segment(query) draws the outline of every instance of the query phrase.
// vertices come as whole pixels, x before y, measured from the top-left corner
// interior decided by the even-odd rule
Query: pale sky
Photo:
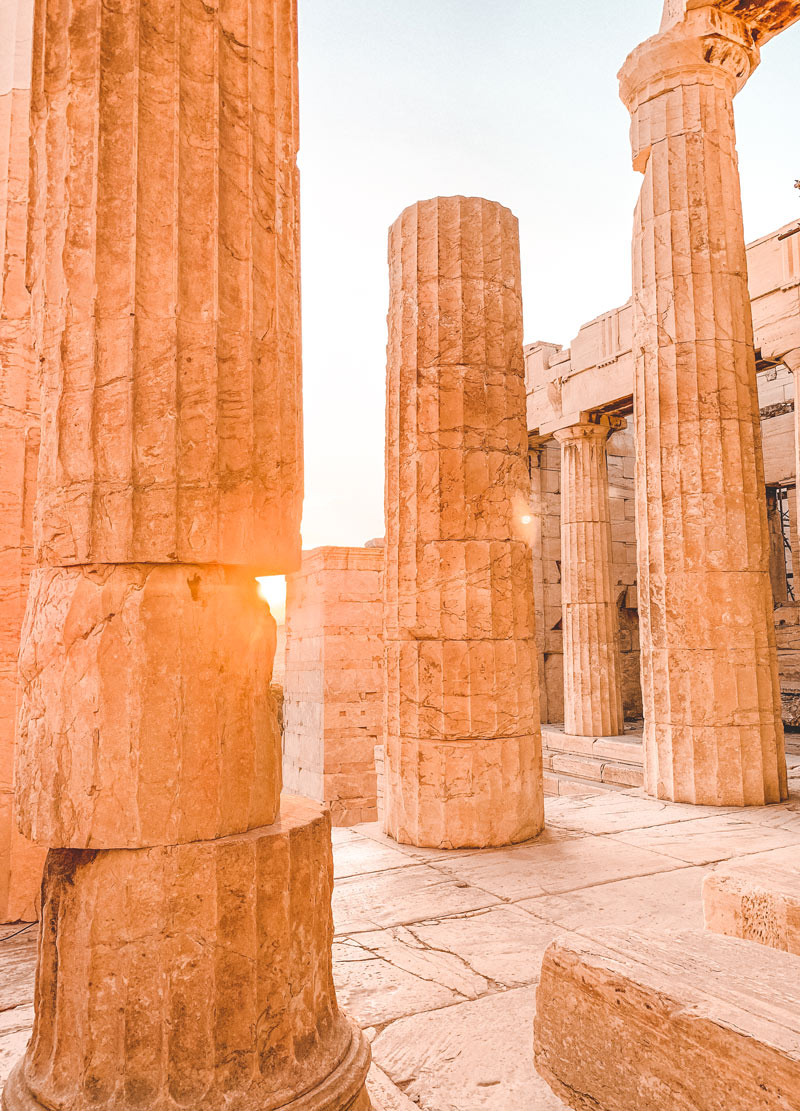
[[[582,323],[621,303],[630,296],[630,230],[640,179],[631,169],[627,113],[618,98],[616,74],[629,51],[659,28],[662,0],[331,0],[300,0],[301,151],[306,472],[304,546],[357,545],[383,533],[383,461],[388,227],[407,204],[436,195],[481,195],[509,206],[520,220],[526,342],[545,340],[568,345]],[[798,24],[764,48],[762,65],[736,102],[746,233],[753,240],[800,215],[800,194],[792,187],[800,169],[800,28]]]

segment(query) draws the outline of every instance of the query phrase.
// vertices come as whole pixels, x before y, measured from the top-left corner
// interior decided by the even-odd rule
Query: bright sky
[[[630,296],[630,228],[640,178],[630,168],[627,113],[618,98],[616,73],[630,50],[658,29],[663,0],[339,0],[300,0],[302,218],[306,469],[304,546],[357,545],[383,533],[383,461],[388,227],[407,204],[436,195],[480,195],[507,204],[520,219],[526,342],[541,339],[568,345],[581,324]],[[800,196],[792,186],[800,174],[800,28],[799,24],[765,47],[762,66],[736,101],[747,238],[754,239],[800,215]]]

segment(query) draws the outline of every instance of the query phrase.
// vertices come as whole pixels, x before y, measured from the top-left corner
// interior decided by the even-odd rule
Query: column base
[[[388,737],[386,751],[385,833],[402,843],[443,849],[497,847],[529,840],[541,833],[544,825],[541,738],[539,734],[522,737],[442,741]]]
[[[335,1071],[313,1090],[287,1103],[272,1106],[269,1111],[372,1111],[372,1105],[363,1080],[370,1064],[370,1052],[368,1044],[362,1032],[354,1026],[351,1050]],[[52,1111],[52,1109],[37,1099],[29,1088],[24,1075],[24,1059],[17,1064],[9,1075],[2,1093],[2,1111]],[[254,1111],[262,1111],[263,1106],[254,1101],[253,1105]],[[199,1111],[201,1106],[205,1110],[205,1104],[198,1104],[194,1106]],[[140,1104],[130,1104],[140,1110]]]
[[[8,1081],[3,1097],[3,1111],[230,1111],[369,1111],[364,1087],[371,1054],[362,1032],[338,1009],[332,977],[332,862],[329,815],[316,803],[284,795],[281,816],[273,825],[217,840],[134,850],[50,850],[45,871],[33,1034],[24,1057]]]
[[[746,807],[776,804],[788,799],[787,771],[782,734],[779,723],[765,726],[729,726],[723,727],[671,725],[655,725],[645,722],[643,738],[644,748],[644,787],[646,794],[658,800],[695,805],[727,807]]]

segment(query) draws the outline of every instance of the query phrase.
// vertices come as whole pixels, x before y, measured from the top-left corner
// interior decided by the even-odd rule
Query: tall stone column
[[[634,165],[645,177],[634,221],[633,270],[639,580],[647,792],[660,798],[710,805],[760,805],[785,799],[787,788],[769,573],[769,550],[755,365],[732,101],[760,59],[752,32],[742,20],[710,7],[690,11],[631,54],[621,73],[621,94],[631,113]]]
[[[109,6],[100,0],[37,0],[33,57],[30,265],[36,338],[43,364],[42,437],[37,506],[37,556],[23,632],[16,792],[24,833],[50,848],[45,872],[34,1034],[3,1095],[6,1111],[159,1108],[366,1111],[367,1044],[337,1008],[332,975],[330,818],[318,804],[281,795],[280,742],[269,685],[275,649],[275,623],[257,592],[256,576],[289,572],[299,564],[302,503],[296,13],[294,0],[224,0],[219,7],[192,0],[153,0]]]
[[[562,595],[564,650],[564,732],[580,736],[610,736],[622,734],[624,727],[619,653],[617,608],[613,590],[611,522],[606,451],[608,433],[623,423],[609,418],[588,419],[554,433],[561,446],[562,564]]]
[[[32,554],[33,530],[32,526],[39,438],[38,376],[34,357],[30,320],[30,299],[25,282],[31,56],[33,0],[0,0],[0,922],[35,919],[45,852],[22,837],[16,827],[13,812],[13,775],[18,687],[17,662]]]
[[[502,845],[536,836],[543,826],[542,772],[531,555],[523,520],[530,512],[517,219],[503,206],[478,198],[450,197],[425,201],[407,208],[389,232],[390,290],[387,401],[385,617],[386,692],[386,830],[401,842],[442,847]]]
[[[800,488],[800,352],[800,348],[793,350],[782,356],[782,360],[792,373],[795,388],[794,409],[795,451],[795,472],[796,490]],[[800,568],[795,574],[795,583],[800,582]]]

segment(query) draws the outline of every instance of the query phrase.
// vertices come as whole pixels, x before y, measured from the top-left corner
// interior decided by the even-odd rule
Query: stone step
[[[571,775],[545,770],[543,776],[545,797],[599,795],[612,791],[625,790],[620,786]]]
[[[749,859],[723,864],[705,877],[703,888],[703,903],[706,928],[715,932],[765,945],[800,956],[800,876],[797,846],[761,853]]]
[[[643,762],[643,748],[640,734],[634,733],[613,737],[583,737],[564,733],[562,729],[555,729],[546,725],[542,729],[543,751],[565,753],[577,756],[597,757],[642,766]]]
[[[602,1111],[721,1111],[800,1111],[800,964],[796,957],[753,943],[698,930],[664,933],[598,928],[591,938],[559,938],[545,952],[537,994],[534,1036],[535,1066],[556,1094],[572,1109]]]
[[[643,769],[641,765],[608,760],[593,756],[574,755],[570,753],[554,753],[551,757],[551,770],[556,773],[569,775],[583,779],[625,787],[639,787],[643,785]]]

